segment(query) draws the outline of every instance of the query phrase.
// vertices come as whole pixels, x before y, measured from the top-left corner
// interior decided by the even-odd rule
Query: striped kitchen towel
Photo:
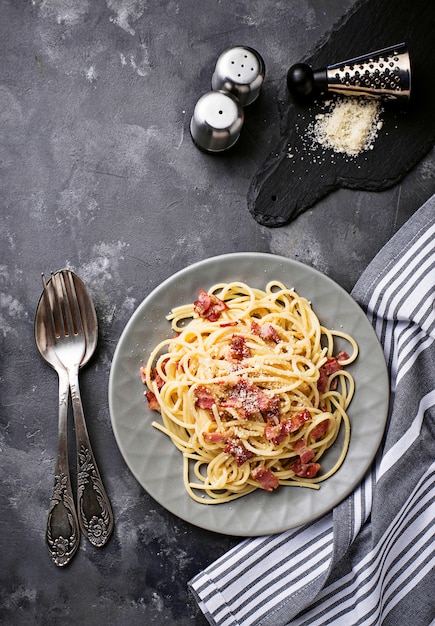
[[[435,554],[433,542],[435,531],[434,473],[435,462],[435,195],[417,211],[376,256],[355,286],[352,295],[366,312],[383,347],[391,382],[390,410],[384,439],[371,468],[357,489],[330,513],[313,522],[278,535],[245,540],[209,566],[189,582],[190,588],[210,624],[222,626],[323,626],[331,624],[338,626],[429,626],[435,617]]]

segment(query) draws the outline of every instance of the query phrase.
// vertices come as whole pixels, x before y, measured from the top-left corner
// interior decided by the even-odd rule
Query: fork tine
[[[79,313],[77,309],[77,302],[74,287],[71,287],[71,274],[66,270],[62,270],[55,275],[55,286],[57,290],[59,305],[63,315],[64,335],[69,336],[78,335],[78,327],[80,324],[80,320]]]
[[[59,272],[51,274],[51,279],[48,284],[50,287],[49,291],[50,299],[51,311],[53,318],[56,338],[71,334],[69,332],[67,314],[65,304],[65,297],[63,291],[62,284],[59,276]]]
[[[52,332],[54,329],[54,323],[52,314],[51,293],[50,295],[51,288],[50,284],[46,280],[45,276],[42,272],[41,276],[43,287],[43,292],[42,296],[45,300],[46,304],[45,312],[48,312],[50,325]]]
[[[45,326],[46,332],[46,340],[50,345],[54,344],[56,336],[56,327],[53,312],[53,286],[50,281],[47,282],[44,274],[41,275],[42,281],[44,287],[42,297],[45,298],[46,305],[44,310],[46,322]]]
[[[75,334],[74,323],[73,325],[72,314],[68,294],[66,288],[64,275],[63,270],[57,274],[57,285],[60,286],[62,310],[63,311],[65,328],[65,334],[70,336]]]
[[[81,312],[74,282],[74,278],[72,272],[65,271],[64,275],[63,273],[64,282],[68,296],[67,300],[68,302],[75,334],[83,334],[83,325]],[[66,276],[67,280],[64,280]]]

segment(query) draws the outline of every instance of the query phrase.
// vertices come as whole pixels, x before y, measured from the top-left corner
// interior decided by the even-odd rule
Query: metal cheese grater
[[[405,101],[409,99],[411,88],[411,75],[410,60],[406,44],[402,43],[384,49],[328,66],[319,70],[313,70],[307,65],[299,63],[289,69],[287,76],[287,83],[290,93],[295,96],[306,97],[315,92],[332,92],[347,96],[364,96],[393,101]]]
[[[406,44],[402,44],[371,53],[367,55],[326,67],[327,91],[348,95],[363,95],[393,100],[398,99],[408,99],[410,95],[410,62]]]

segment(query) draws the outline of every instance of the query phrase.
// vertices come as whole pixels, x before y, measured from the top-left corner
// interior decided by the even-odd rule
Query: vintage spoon
[[[68,458],[67,435],[67,422],[69,383],[67,373],[56,357],[51,340],[52,331],[47,332],[47,326],[50,322],[51,316],[48,309],[49,305],[44,279],[44,290],[40,298],[35,316],[34,333],[36,345],[41,355],[50,366],[58,373],[59,382],[58,445],[54,484],[49,507],[46,529],[46,540],[51,559],[58,566],[64,566],[68,564],[79,547],[80,539],[80,531],[72,492]]]
[[[98,336],[98,323],[93,303],[82,281],[74,272],[64,269],[52,275],[51,280],[47,285],[55,329],[54,348],[58,358],[67,371],[71,395],[76,431],[77,463],[77,513],[82,532],[94,546],[101,547],[106,544],[112,533],[114,523],[112,509],[101,478],[91,446],[85,421],[78,379],[79,368],[87,362],[95,350]]]

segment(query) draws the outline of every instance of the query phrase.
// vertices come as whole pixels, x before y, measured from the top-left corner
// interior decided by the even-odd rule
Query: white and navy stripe
[[[323,626],[356,626],[399,625],[428,626],[435,615],[434,593],[435,483],[434,447],[435,387],[435,196],[423,206],[378,254],[356,285],[353,295],[365,310],[382,344],[391,379],[391,400],[389,421],[383,443],[371,468],[357,489],[332,512],[309,524],[278,535],[246,540],[198,574],[189,584],[201,609],[211,624],[222,626]]]

